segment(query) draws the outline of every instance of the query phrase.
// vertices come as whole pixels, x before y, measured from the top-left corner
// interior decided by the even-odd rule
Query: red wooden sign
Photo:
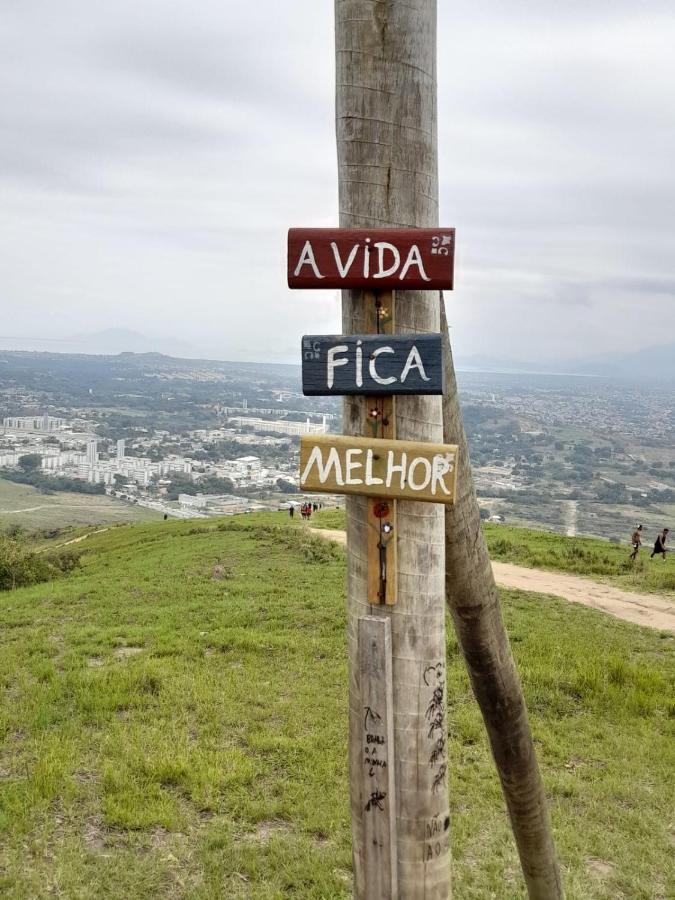
[[[288,230],[288,287],[304,289],[329,288],[346,288],[380,290],[431,289],[453,289],[455,230],[451,228],[421,229],[296,229]]]

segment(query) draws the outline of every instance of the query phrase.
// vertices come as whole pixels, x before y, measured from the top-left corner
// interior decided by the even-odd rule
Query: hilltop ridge
[[[350,839],[347,782],[347,692],[345,654],[345,563],[342,549],[293,526],[280,513],[207,521],[120,525],[82,540],[82,569],[62,579],[0,594],[0,683],[12,702],[2,705],[0,725],[0,892],[12,896],[80,895],[85,890],[102,898],[184,895],[270,898],[290,893],[306,900],[350,897]],[[503,608],[530,710],[570,897],[658,896],[669,857],[667,772],[672,749],[667,718],[673,685],[674,639],[550,597],[505,590]],[[453,633],[448,634],[448,708],[454,876],[457,891],[484,897],[516,889],[518,862],[485,734]],[[602,860],[610,875],[598,881],[594,861]],[[493,864],[476,867],[477,855]]]

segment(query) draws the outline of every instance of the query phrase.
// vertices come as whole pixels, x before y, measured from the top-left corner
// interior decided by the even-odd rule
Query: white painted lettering
[[[374,476],[372,471],[373,465],[373,449],[368,449],[366,454],[365,475],[365,485],[379,485],[383,484],[383,479]]]
[[[325,277],[320,272],[316,263],[312,246],[310,241],[307,240],[304,246],[299,260],[294,272],[294,276],[298,276],[301,270],[304,265],[309,265],[313,270],[315,277],[321,279]]]
[[[363,272],[364,278],[369,278],[370,254],[370,238],[366,238],[366,244],[364,253]]]
[[[405,486],[406,473],[407,453],[403,451],[401,453],[401,465],[394,465],[395,451],[389,450],[387,454],[387,462],[385,482],[387,488],[391,487],[393,476],[396,471],[400,474],[400,489],[402,490]]]
[[[416,457],[411,463],[408,469],[408,482],[409,486],[412,490],[421,491],[425,489],[431,480],[431,472],[432,468],[431,463],[426,457]],[[421,466],[424,470],[424,478],[422,482],[416,483],[414,479],[414,472]]]
[[[353,470],[359,469],[363,468],[363,463],[354,459],[355,456],[361,456],[363,452],[361,449],[351,448],[346,450],[345,457],[345,484],[350,485],[359,485],[363,484],[363,480],[352,475]]]
[[[414,244],[410,250],[408,256],[399,276],[400,281],[404,279],[408,271],[413,265],[417,266],[421,277],[425,281],[430,281],[425,272],[420,252],[418,246]]]
[[[358,244],[354,245],[347,259],[347,263],[343,265],[337,245],[335,242],[331,242],[331,246],[338,271],[341,277],[346,278],[356,257],[360,245]]]
[[[392,354],[395,352],[392,347],[386,346],[376,348],[372,353],[369,363],[369,372],[372,379],[377,383],[381,385],[388,385],[396,381],[396,377],[392,376],[383,379],[377,372],[376,367],[376,361],[378,356],[383,353],[388,353]]]
[[[374,279],[389,277],[395,274],[400,264],[400,255],[398,249],[390,243],[386,242],[376,242],[373,246],[378,250],[378,270],[373,276]],[[391,266],[387,269],[384,268],[384,256],[385,250],[391,253],[394,260]]]
[[[355,379],[357,387],[361,388],[363,384],[362,369],[362,358],[363,354],[362,347],[362,340],[357,341],[355,357],[356,375]]]
[[[313,447],[306,465],[301,477],[301,484],[305,482],[313,466],[316,465],[318,475],[320,483],[324,484],[328,479],[332,468],[335,474],[335,481],[338,486],[344,486],[340,457],[338,449],[334,447],[330,448],[327,462],[324,464],[321,445]]]
[[[334,382],[334,370],[340,366],[347,365],[348,359],[346,358],[336,359],[336,354],[341,353],[348,352],[349,348],[348,345],[336,345],[336,346],[329,348],[327,352],[327,385],[328,389],[332,389]]]
[[[425,381],[430,381],[430,378],[426,374],[420,354],[416,346],[414,344],[408,356],[406,363],[400,378],[401,383],[405,383],[407,376],[414,367],[419,371],[420,377]]]
[[[445,475],[453,471],[454,465],[454,458],[452,454],[448,453],[443,455],[437,454],[433,457],[432,466],[432,472],[431,491],[434,496],[437,492],[437,485],[446,495],[450,495],[451,491],[447,489],[444,479]]]

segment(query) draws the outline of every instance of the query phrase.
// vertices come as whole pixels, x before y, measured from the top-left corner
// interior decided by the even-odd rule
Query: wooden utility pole
[[[524,697],[502,617],[499,598],[482,529],[458,395],[444,307],[441,315],[444,344],[444,361],[446,388],[443,400],[444,440],[459,444],[458,494],[454,506],[446,506],[446,579],[447,599],[473,688],[483,716],[506,801],[530,900],[562,900],[564,895],[548,813],[544,788],[538,766]]]
[[[444,597],[444,531],[443,506],[397,500],[397,605],[368,605],[368,498],[347,497],[348,633],[350,703],[350,776],[355,897],[370,900],[366,878],[366,839],[372,834],[366,818],[373,810],[370,797],[364,796],[364,711],[359,659],[359,619],[369,615],[387,618],[390,623],[393,685],[392,700],[396,795],[397,884],[399,897],[447,900],[450,894],[449,811],[448,807]],[[436,0],[419,0],[414,4],[360,0],[336,0],[336,118],[341,228],[433,227],[438,225],[436,94]],[[442,439],[441,401],[437,396],[397,396],[394,421],[396,439],[440,444]],[[396,291],[395,333],[439,332],[440,306],[438,291]],[[344,334],[367,334],[371,303],[362,291],[342,290]],[[349,397],[344,404],[344,432],[349,435],[363,435],[367,401],[362,397]]]

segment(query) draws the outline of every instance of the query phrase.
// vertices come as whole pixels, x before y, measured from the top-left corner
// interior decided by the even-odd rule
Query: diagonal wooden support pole
[[[443,438],[459,445],[458,495],[454,506],[445,508],[446,549],[446,595],[459,643],[465,659],[474,692],[483,716],[510,817],[530,900],[561,900],[564,895],[549,818],[544,787],[539,770],[523,692],[501,613],[500,602],[482,529],[459,402],[445,309],[441,304],[441,330],[443,334],[446,392],[443,398]]]

